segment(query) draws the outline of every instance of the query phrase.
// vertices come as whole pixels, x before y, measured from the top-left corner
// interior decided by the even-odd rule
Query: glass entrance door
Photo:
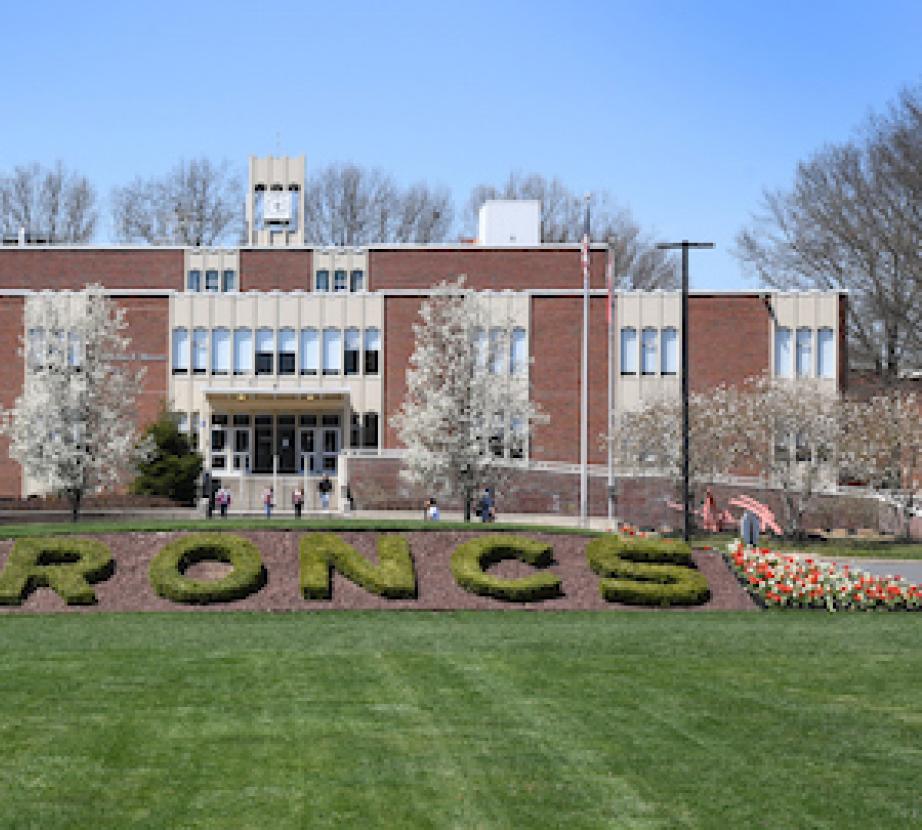
[[[254,438],[254,452],[253,472],[258,473],[273,473],[273,417],[269,415],[257,415],[255,419]]]
[[[318,445],[317,436],[320,431],[315,428],[301,428],[299,434],[299,448],[300,454],[299,471],[302,473],[306,472],[312,475],[320,473],[320,458],[318,450]]]
[[[277,450],[279,458],[278,467],[278,472],[288,474],[297,472],[295,434],[295,415],[278,415],[277,420]]]

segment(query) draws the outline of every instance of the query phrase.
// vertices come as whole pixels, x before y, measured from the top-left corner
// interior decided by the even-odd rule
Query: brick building
[[[238,496],[234,504],[252,504],[267,483],[275,482],[280,505],[292,487],[307,484],[308,501],[315,497],[314,478],[326,471],[338,480],[337,497],[348,484],[360,507],[416,504],[417,494],[404,493],[396,480],[400,452],[390,418],[404,400],[406,371],[419,306],[436,284],[461,276],[482,294],[491,327],[504,326],[511,351],[496,370],[525,374],[533,398],[550,417],[532,436],[505,509],[571,510],[579,457],[582,308],[581,250],[577,244],[539,244],[537,214],[530,205],[494,205],[481,216],[479,243],[314,247],[304,240],[303,159],[250,159],[247,245],[226,248],[9,245],[0,247],[1,405],[9,408],[22,388],[26,366],[18,353],[30,297],[42,290],[77,290],[89,283],[101,283],[128,314],[131,360],[147,369],[138,409],[138,423],[147,423],[165,406],[203,450],[207,467]],[[756,374],[821,377],[833,390],[843,387],[846,370],[844,319],[846,296],[837,292],[694,292],[689,303],[690,388],[740,382]],[[597,438],[605,432],[609,351],[613,366],[615,411],[630,409],[654,392],[679,390],[680,295],[677,291],[616,292],[610,345],[606,313],[606,246],[593,244],[590,251],[589,406],[590,507],[604,513],[604,453]],[[37,488],[8,457],[5,439],[0,439],[0,497],[27,495]]]

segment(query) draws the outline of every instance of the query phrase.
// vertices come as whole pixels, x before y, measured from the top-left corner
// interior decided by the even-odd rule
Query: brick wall
[[[8,288],[42,290],[82,289],[89,283],[98,283],[110,288],[155,289],[183,289],[183,251],[176,249],[37,249],[23,248],[0,248],[0,288]]]
[[[406,393],[406,372],[414,345],[413,323],[419,322],[418,312],[422,299],[418,297],[386,297],[384,303],[383,421],[382,438],[384,448],[394,448],[399,446],[396,431],[390,424],[390,417],[399,410]]]
[[[24,367],[22,357],[18,354],[23,326],[24,297],[0,297],[0,352],[3,356],[0,366],[0,407],[7,409],[13,405],[22,388]],[[0,497],[18,497],[21,492],[21,475],[19,465],[9,458],[9,440],[4,436],[0,436]]]
[[[169,322],[169,300],[165,298],[124,297],[117,299],[118,306],[125,309],[128,324],[127,333],[130,339],[127,351],[134,354],[143,355],[151,359],[132,361],[129,365],[134,370],[144,368],[145,374],[137,404],[137,425],[142,428],[157,418],[164,405],[168,392]]]
[[[245,291],[257,290],[310,291],[312,287],[312,253],[308,250],[240,250],[240,290]]]
[[[764,303],[759,296],[705,296],[692,296],[689,301],[689,382],[691,391],[705,391],[723,383],[732,385],[769,370],[770,340],[770,316]]]
[[[444,280],[452,281],[461,274],[466,275],[466,286],[478,289],[583,288],[579,249],[565,250],[546,250],[472,247],[468,249],[426,250],[369,250],[369,286],[370,290],[429,288]],[[592,251],[590,261],[590,281],[593,288],[604,288],[606,251]]]

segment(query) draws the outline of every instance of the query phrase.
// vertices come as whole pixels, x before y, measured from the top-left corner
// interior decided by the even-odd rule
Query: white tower
[[[298,157],[249,157],[248,171],[248,190],[246,208],[248,243],[254,246],[283,247],[304,245],[304,203],[305,159],[303,155]]]

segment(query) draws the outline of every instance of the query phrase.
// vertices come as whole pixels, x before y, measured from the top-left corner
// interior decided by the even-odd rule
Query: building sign
[[[289,193],[285,191],[267,191],[264,198],[263,220],[267,222],[288,222],[291,218],[291,198]]]

